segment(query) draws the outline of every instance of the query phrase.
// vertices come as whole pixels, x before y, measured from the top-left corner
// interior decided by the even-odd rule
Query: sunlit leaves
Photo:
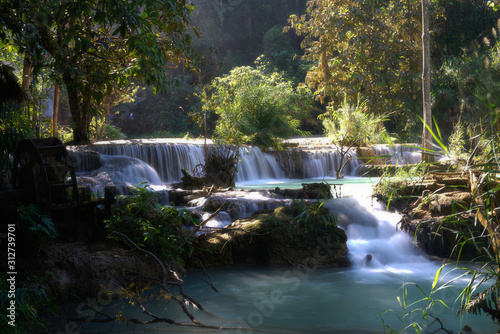
[[[216,78],[201,96],[204,110],[210,110],[215,111],[219,118],[215,132],[221,138],[236,144],[254,144],[265,147],[280,147],[281,139],[295,135],[304,134],[298,130],[304,111],[299,108],[299,102],[301,98],[307,99],[278,73],[265,73],[262,68],[239,67],[234,69],[226,76]]]
[[[291,27],[304,37],[302,45],[305,51],[305,58],[315,64],[308,73],[306,82],[315,89],[318,98],[340,103],[345,95],[354,100],[359,92],[368,99],[367,106],[369,111],[377,113],[389,112],[401,108],[403,99],[414,94],[414,79],[418,77],[420,65],[418,37],[419,33],[418,7],[419,2],[415,1],[402,2],[387,0],[353,0],[349,1],[331,0],[313,0],[309,2],[306,17],[291,16],[290,21]]]
[[[103,0],[60,1],[44,0],[40,1],[22,0],[12,4],[1,3],[0,25],[8,32],[0,34],[0,37],[14,36],[15,44],[24,52],[28,53],[35,64],[53,67],[58,76],[64,79],[66,85],[78,93],[73,95],[81,100],[71,104],[73,118],[88,114],[93,115],[107,92],[116,85],[126,85],[132,80],[140,80],[163,91],[169,84],[165,69],[169,66],[184,64],[188,58],[195,58],[190,47],[189,19],[193,6],[187,5],[181,0],[139,0],[125,1]],[[25,34],[31,28],[33,33]]]

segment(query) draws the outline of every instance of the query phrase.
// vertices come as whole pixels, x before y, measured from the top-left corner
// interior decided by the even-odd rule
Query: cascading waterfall
[[[318,151],[312,150],[307,152],[304,161],[304,165],[307,166],[304,170],[304,178],[336,177],[336,172],[338,167],[341,163],[341,156],[339,152],[335,151]],[[356,153],[355,151],[349,151],[350,158],[342,172],[344,175],[354,176],[359,165]],[[346,155],[345,159],[347,159]]]
[[[378,272],[414,275],[418,272],[420,277],[425,276],[432,276],[438,267],[428,260],[414,247],[411,239],[408,234],[397,229],[397,225],[401,218],[399,214],[386,211],[382,204],[368,197],[363,197],[359,195],[355,197],[349,197],[331,200],[327,200],[324,204],[333,214],[337,215],[339,226],[345,230],[348,237],[348,246],[352,264],[357,267],[366,269],[373,272]]]
[[[163,181],[167,183],[179,182],[182,176],[181,167],[191,172],[195,166],[204,162],[204,150],[202,146],[191,144],[161,143],[126,142],[126,144],[100,144],[92,145],[90,148],[100,153],[108,155],[119,155],[133,157],[141,160],[152,166],[157,172]]]
[[[165,183],[169,183],[180,182],[182,175],[181,170],[182,168],[190,172],[199,164],[204,164],[204,149],[203,145],[196,144],[163,142],[159,141],[155,142],[137,142],[121,141],[115,142],[98,143],[88,147],[89,149],[94,150],[102,154],[111,155],[120,155],[132,157],[142,160],[152,166],[157,172]],[[243,149],[236,179],[237,182],[261,179],[279,179],[284,178],[284,174],[273,156],[262,152],[258,147],[248,147]]]
[[[413,303],[425,297],[434,281],[434,274],[440,265],[425,258],[413,246],[411,238],[396,229],[399,214],[385,212],[384,207],[371,201],[368,196],[355,197],[327,200],[323,205],[338,216],[339,225],[346,230],[352,266],[348,268],[317,268],[313,267],[295,268],[241,267],[210,270],[210,282],[214,283],[218,290],[214,291],[212,286],[202,283],[205,272],[190,272],[184,280],[184,289],[218,318],[205,316],[200,311],[196,315],[199,321],[216,325],[244,326],[241,330],[229,331],[231,333],[278,332],[303,333],[368,333],[385,331],[384,324],[399,332],[406,332],[412,320],[421,326],[421,333],[438,333],[444,328],[448,332],[457,332],[466,324],[473,328],[475,334],[495,333],[498,327],[484,316],[478,317],[469,316],[464,319],[457,319],[455,302],[463,283],[436,292],[433,297],[450,306],[446,308],[440,302],[425,310],[430,316],[423,318],[422,313],[426,304]],[[173,305],[166,308],[163,300],[161,303],[148,305],[151,311],[179,321],[188,321]],[[133,324],[96,324],[92,329],[102,332],[111,330],[125,333],[134,329]],[[136,329],[160,334],[164,330],[141,326]],[[405,282],[410,282],[407,295],[397,299],[403,292],[401,288]],[[185,328],[168,327],[171,333],[183,333]],[[365,188],[351,191],[352,193],[369,195]],[[137,316],[141,314],[141,309],[125,311]],[[442,275],[460,275],[444,269]],[[402,310],[398,301],[405,302],[408,307]],[[440,285],[451,277],[442,277]],[[117,309],[112,306],[110,312]]]
[[[284,179],[284,173],[274,157],[261,151],[258,147],[247,147],[242,149],[241,159],[238,166],[238,171],[235,182],[269,179]]]
[[[408,145],[395,144],[392,147],[388,145],[375,145],[371,146],[371,147],[377,156],[389,157],[384,159],[386,163],[395,165],[416,164],[420,163],[421,159],[421,151],[415,147],[419,145],[408,146]]]
[[[157,173],[150,165],[140,159],[127,156],[113,155],[108,155],[100,154],[100,167],[91,171],[90,173],[78,173],[79,184],[89,186],[94,193],[103,193],[105,187],[110,187],[118,194],[125,194],[131,186],[139,186],[142,184],[146,184],[154,190],[163,194],[163,201],[168,203],[168,195],[166,186]]]

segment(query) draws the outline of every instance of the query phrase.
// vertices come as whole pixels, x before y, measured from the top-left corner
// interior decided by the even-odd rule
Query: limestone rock
[[[193,256],[202,261],[205,267],[218,267],[230,265],[259,264],[278,266],[292,266],[343,267],[349,265],[348,252],[346,244],[347,238],[344,231],[331,222],[321,219],[329,214],[327,209],[318,210],[316,220],[312,217],[314,213],[310,214],[311,219],[305,223],[296,219],[302,213],[298,207],[280,207],[274,210],[258,212],[246,219],[238,220],[222,230],[198,236],[193,245],[194,252]],[[189,264],[195,267],[199,266],[198,261],[193,261]]]
[[[383,165],[385,164],[383,160],[377,157],[376,153],[374,152],[372,148],[366,147],[357,147],[356,149],[357,157],[359,164],[379,165]]]

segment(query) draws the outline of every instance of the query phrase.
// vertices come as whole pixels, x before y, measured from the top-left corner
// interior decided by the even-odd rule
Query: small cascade
[[[304,178],[336,177],[336,173],[337,169],[341,163],[341,157],[338,151],[319,151],[311,150],[313,151],[308,151],[304,158]],[[349,153],[350,157],[351,157],[345,166],[342,172],[345,175],[354,176],[359,165],[356,152],[351,150]],[[343,163],[345,163],[344,159]]]
[[[257,147],[247,147],[242,149],[241,159],[238,166],[238,172],[236,176],[236,182],[270,179],[282,179],[285,177],[283,171],[277,162],[274,156],[264,153]]]
[[[204,151],[203,146],[192,144],[163,143],[159,142],[158,143],[126,142],[126,144],[97,144],[90,147],[100,153],[110,155],[119,155],[133,157],[141,160],[152,166],[166,183],[179,182],[182,176],[181,169],[183,168],[190,172],[199,164],[204,164]]]
[[[115,194],[128,194],[130,186],[141,186],[141,184],[146,184],[154,190],[158,191],[163,197],[168,196],[166,191],[167,187],[153,168],[142,160],[133,157],[114,155],[108,155],[100,154],[100,167],[89,173],[78,173],[77,177],[80,184],[87,186],[95,193],[103,193],[105,187],[109,187],[114,190]],[[168,197],[161,200],[168,203]]]
[[[221,211],[217,216],[207,223],[206,227],[215,228],[222,228],[239,219],[243,219],[249,217],[257,211],[266,210],[273,210],[281,206],[289,206],[293,204],[293,200],[278,198],[266,190],[256,191],[235,190],[233,191],[226,191],[212,194],[210,197],[201,197],[190,201],[187,208],[192,211],[200,213],[204,219],[208,218],[222,203],[227,203],[226,211]]]
[[[198,143],[177,143],[169,141],[164,142],[159,141],[118,141],[97,143],[86,148],[107,155],[132,157],[142,160],[154,168],[164,182],[169,183],[181,182],[182,175],[181,168],[191,172],[198,164],[204,164],[204,146]],[[241,160],[238,167],[238,173],[236,177],[237,182],[253,180],[268,179],[280,179],[284,178],[284,174],[273,156],[263,152],[257,147],[245,147],[241,155]],[[84,160],[88,159],[88,155],[83,156],[83,153],[75,152],[81,155],[79,159]],[[83,162],[82,165],[89,165],[89,162]]]
[[[392,146],[386,145],[375,145],[371,146],[371,147],[377,156],[387,157],[389,158],[384,158],[384,161],[389,164],[395,165],[416,164],[420,163],[421,159],[421,150],[417,149],[417,148],[399,144],[396,144]]]
[[[371,204],[371,199],[355,197],[327,200],[324,205],[333,213],[337,215],[339,226],[345,230],[348,237],[348,246],[352,264],[357,267],[375,273],[412,274],[433,275],[437,267],[429,261],[414,247],[410,236],[402,231],[397,230],[396,226],[400,219],[400,215],[396,213],[386,212],[383,205],[377,202]]]
[[[77,159],[77,171],[95,174],[96,170],[103,174],[99,177],[107,184],[114,181],[105,181],[104,174],[111,173],[117,174],[117,162],[111,163],[109,156],[119,156],[135,158],[149,165],[155,171],[163,183],[176,183],[181,181],[182,175],[181,168],[191,172],[198,165],[204,165],[204,146],[201,141],[157,139],[151,140],[126,140],[97,143],[83,148],[69,148]],[[289,151],[268,153],[263,152],[257,147],[244,147],[241,156],[235,181],[239,184],[265,180],[282,180],[286,178],[298,179],[321,178],[335,178],[337,169],[340,163],[340,154],[332,148],[312,149],[314,148],[294,149]],[[415,149],[402,145],[396,145],[392,148],[386,145],[372,146],[376,154],[391,157],[386,159],[388,163],[396,164],[419,163],[421,154]],[[355,149],[348,153],[351,157],[344,167],[343,174],[347,176],[355,176],[359,165]],[[108,156],[103,163],[99,159],[100,154]],[[129,169],[139,164],[135,163],[128,166]],[[133,175],[129,178],[138,178],[140,175]],[[159,180],[153,180],[156,185]],[[132,173],[123,171],[127,175]],[[108,167],[113,169],[107,172]]]

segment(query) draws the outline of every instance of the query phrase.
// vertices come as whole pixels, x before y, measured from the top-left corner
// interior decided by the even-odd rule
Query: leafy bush
[[[160,206],[157,201],[157,194],[148,189],[148,185],[133,187],[134,196],[121,198],[114,208],[113,216],[106,223],[106,227],[109,232],[117,231],[126,235],[138,245],[165,258],[174,259],[181,262],[184,252],[183,245],[189,245],[189,241],[183,230],[183,225],[194,225],[199,222],[186,210],[180,210],[170,206]]]
[[[33,132],[31,126],[31,122],[27,116],[21,114],[16,106],[12,104],[0,104],[0,175],[6,175],[12,169],[11,157],[15,151],[20,141],[33,135]],[[2,182],[0,179],[0,190],[2,187]]]
[[[261,67],[256,68],[248,67],[239,67],[234,69],[227,75],[214,79],[210,85],[206,87],[201,97],[204,110],[214,110],[219,117],[215,131],[216,136],[232,144],[251,144],[266,148],[270,147],[281,148],[281,140],[296,135],[305,135],[304,131],[299,131],[300,119],[305,116],[305,112],[301,105],[301,101],[307,99],[307,94],[293,87],[291,83],[283,78],[281,74],[275,72],[270,74],[265,73]]]
[[[366,100],[361,99],[358,94],[356,105],[349,104],[346,95],[340,108],[336,108],[330,103],[327,108],[327,112],[319,116],[322,121],[325,129],[325,133],[332,144],[335,145],[340,156],[340,160],[336,172],[337,178],[343,178],[342,171],[345,165],[351,157],[350,150],[354,147],[367,146],[381,140],[386,133],[382,123],[385,119],[384,115],[379,116],[366,112]]]
[[[54,302],[47,294],[44,285],[42,284],[46,277],[30,276],[23,280],[16,279],[15,299],[16,315],[15,327],[6,324],[13,320],[8,317],[8,311],[0,312],[0,321],[2,321],[2,327],[6,328],[10,327],[11,331],[5,331],[13,334],[36,333],[45,333],[50,331],[43,323],[40,313],[42,309],[47,315],[47,311],[58,312]],[[7,310],[13,297],[7,279],[10,277],[1,273],[0,278],[2,283],[0,286],[0,306],[3,310]]]
[[[368,146],[375,143],[384,141],[382,136],[385,132],[382,123],[385,119],[385,115],[379,116],[366,112],[367,101],[358,96],[356,104],[350,104],[346,96],[340,108],[336,108],[331,104],[328,105],[326,113],[319,116],[323,121],[325,132],[331,142],[339,146],[346,146],[350,147],[359,146]]]
[[[92,140],[118,140],[126,138],[126,135],[121,132],[121,129],[115,126],[110,124],[103,118],[98,117],[93,119],[95,120],[90,124],[91,137]]]
[[[416,175],[420,175],[422,166],[417,165],[415,166],[409,165],[411,166],[400,166],[393,171],[388,169],[386,170],[379,181],[374,188],[373,193],[376,197],[389,204],[393,198],[405,197],[404,189],[415,185],[417,181],[415,178]]]
[[[46,242],[53,241],[57,238],[58,234],[56,227],[52,220],[49,216],[41,214],[38,208],[33,204],[29,204],[27,205],[20,205],[18,208],[18,213],[19,217],[18,222],[21,231],[29,235],[31,239],[35,239],[40,242]]]

